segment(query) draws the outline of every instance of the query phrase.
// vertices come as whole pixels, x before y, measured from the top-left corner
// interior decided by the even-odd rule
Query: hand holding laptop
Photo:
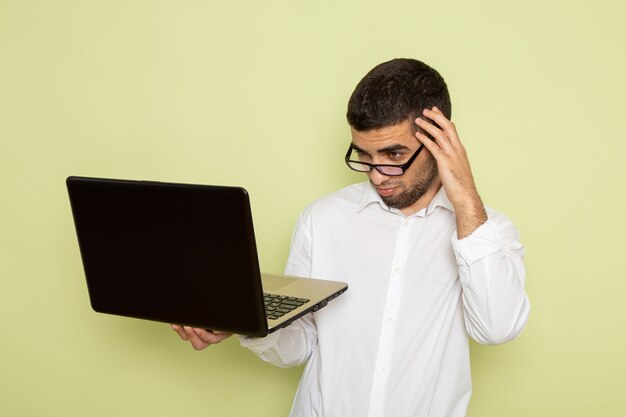
[[[178,325],[174,324],[171,324],[171,328],[177,333],[182,340],[190,342],[194,349],[199,351],[211,345],[216,344],[232,336],[232,333],[222,332],[212,332],[204,329]]]

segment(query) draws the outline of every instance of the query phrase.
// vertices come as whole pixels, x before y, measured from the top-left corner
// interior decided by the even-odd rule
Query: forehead
[[[373,151],[395,145],[403,145],[410,148],[415,147],[418,141],[414,136],[411,126],[411,121],[405,121],[403,123],[378,129],[374,129],[366,131],[357,131],[351,127],[352,143],[362,150]]]

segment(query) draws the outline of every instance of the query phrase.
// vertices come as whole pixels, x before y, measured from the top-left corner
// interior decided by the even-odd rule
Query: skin
[[[423,150],[404,173],[400,176],[386,176],[374,169],[367,173],[369,180],[386,204],[391,207],[398,208],[406,216],[413,214],[427,206],[437,192],[441,184],[434,159],[427,151]],[[399,165],[408,160],[411,156],[422,144],[413,136],[410,120],[400,124],[366,131],[359,131],[351,129],[353,146],[359,150],[359,160],[375,164],[388,164]]]
[[[187,326],[182,326],[174,324],[170,324],[171,328],[176,332],[183,341],[189,341],[193,348],[199,351],[211,345],[219,343],[232,335],[232,333],[225,333],[207,330],[199,328],[194,328]]]
[[[423,111],[423,116],[437,123],[436,125],[422,118],[417,118],[414,123],[433,137],[434,141],[421,132],[412,133],[411,120],[395,125],[367,131],[358,131],[352,128],[353,145],[360,150],[360,159],[375,164],[400,164],[406,161],[420,145],[425,146],[428,151],[422,151],[402,176],[386,176],[373,169],[367,175],[381,197],[388,205],[399,209],[407,217],[428,206],[442,185],[455,210],[457,225],[457,234],[459,239],[469,236],[473,231],[488,219],[482,202],[477,192],[466,151],[459,139],[454,124],[446,118],[440,110],[434,107]],[[402,197],[413,193],[413,201],[408,203]],[[428,183],[428,189],[424,190],[415,189]]]
[[[459,139],[454,123],[447,119],[436,106],[431,109],[424,109],[423,115],[437,123],[438,127],[420,118],[414,120],[417,125],[434,137],[435,141],[430,140],[427,136],[419,132],[415,132],[415,137],[427,148],[436,160],[440,179],[450,201],[454,205],[457,227],[457,235],[459,239],[467,237],[487,220],[487,215],[475,185],[466,151]]]
[[[421,145],[426,147],[415,160],[402,176],[385,176],[374,169],[367,174],[370,181],[381,197],[389,206],[398,208],[406,217],[428,206],[442,185],[455,210],[458,239],[468,236],[487,220],[487,215],[475,185],[466,151],[459,139],[454,123],[447,119],[437,107],[422,111],[425,118],[432,120],[435,124],[421,118],[396,125],[365,131],[358,131],[351,129],[354,146],[359,149],[361,158],[365,161],[376,164],[403,164]],[[231,333],[212,332],[207,330],[172,324],[171,328],[177,333],[182,340],[190,342],[194,349],[201,350],[213,344],[217,344],[231,336]],[[434,140],[419,131],[413,134],[412,122],[432,136]]]

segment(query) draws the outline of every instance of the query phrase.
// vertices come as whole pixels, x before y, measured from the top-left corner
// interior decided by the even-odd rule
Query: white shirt
[[[522,263],[523,249],[514,226],[506,216],[487,209],[488,220],[469,236],[459,241],[456,237],[456,222],[453,208],[442,187],[427,207],[407,218],[398,210],[387,207],[368,182],[349,186],[315,202],[302,212],[295,229],[286,269],[287,275],[344,281],[349,284],[348,291],[317,312],[309,315],[265,338],[241,337],[241,344],[249,348],[265,361],[284,367],[307,363],[291,411],[291,417],[383,417],[458,417],[465,416],[471,390],[468,336],[484,344],[498,344],[514,339],[525,325],[529,312],[529,303],[524,290],[525,271]]]

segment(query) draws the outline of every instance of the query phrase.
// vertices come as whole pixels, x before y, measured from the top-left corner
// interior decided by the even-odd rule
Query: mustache
[[[376,187],[387,187],[391,186],[392,187],[401,185],[401,183],[397,183],[393,180],[389,179],[384,181],[379,184],[374,183],[370,178],[369,183]]]

